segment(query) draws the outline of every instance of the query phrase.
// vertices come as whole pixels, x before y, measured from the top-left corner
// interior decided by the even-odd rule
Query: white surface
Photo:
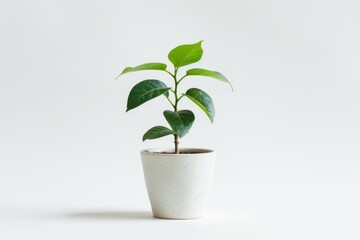
[[[360,192],[360,110],[360,54],[359,1],[319,0],[285,1],[281,0],[217,1],[194,0],[174,1],[107,1],[1,0],[0,8],[0,240],[87,239],[183,239],[316,239],[359,239]],[[212,126],[203,113],[189,102],[184,102],[182,107],[194,109],[196,120],[189,134],[181,142],[181,146],[212,148],[218,152],[214,186],[210,200],[208,218],[198,221],[167,221],[148,218],[150,210],[143,179],[139,153],[141,149],[172,146],[171,137],[155,141],[141,142],[141,135],[152,126],[165,123],[161,113],[169,104],[160,98],[126,114],[125,107],[128,92],[135,83],[149,77],[172,83],[164,73],[134,73],[114,82],[115,76],[125,67],[152,61],[166,61],[167,52],[178,44],[195,42],[204,38],[204,59],[194,66],[222,71],[232,82],[236,91],[214,80],[197,78],[185,80],[180,88],[184,91],[190,86],[201,87],[214,98],[217,115]]]
[[[170,149],[150,149],[141,151],[141,156],[145,182],[152,209],[153,216],[160,218],[175,219],[192,219],[205,217],[206,213],[206,205],[212,185],[216,158],[216,152],[211,150],[203,149],[180,149],[180,153],[187,153],[185,154],[158,154],[164,152],[170,153],[174,152],[174,148]]]

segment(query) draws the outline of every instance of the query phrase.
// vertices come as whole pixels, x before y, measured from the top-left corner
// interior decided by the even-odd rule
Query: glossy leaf
[[[162,126],[155,126],[148,130],[143,136],[143,141],[147,140],[160,138],[171,134],[174,134],[172,130],[166,127]]]
[[[172,129],[180,138],[186,135],[190,129],[195,119],[195,117],[193,113],[189,110],[181,110],[177,112],[166,110],[163,114],[167,121],[170,125]]]
[[[169,95],[168,90],[172,88],[167,87],[164,83],[158,80],[154,80],[150,79],[151,80],[145,80],[135,85],[130,91],[127,103],[127,111],[131,110],[148,101],[163,94],[167,97]]]
[[[183,94],[186,96],[197,105],[202,109],[209,118],[212,123],[213,123],[215,115],[215,110],[213,102],[210,96],[205,92],[199,89],[195,88],[190,88],[192,89],[187,90],[186,94]]]
[[[233,87],[232,85],[229,81],[224,75],[219,72],[209,70],[205,69],[195,68],[196,69],[191,69],[187,71],[186,75],[191,76],[204,76],[213,78],[219,80],[228,84],[229,84],[233,91]]]
[[[201,47],[202,41],[197,42],[199,43],[191,44],[181,45],[171,50],[168,55],[169,60],[173,63],[174,66],[178,68],[186,65],[194,63],[200,60],[202,56],[203,52],[202,48]]]
[[[130,72],[140,71],[145,70],[160,70],[165,71],[167,67],[167,65],[163,63],[147,63],[145,64],[139,65],[135,67],[129,67],[125,68],[117,78],[123,74]]]

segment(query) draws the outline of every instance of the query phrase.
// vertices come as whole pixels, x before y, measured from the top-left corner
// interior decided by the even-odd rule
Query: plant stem
[[[177,93],[178,87],[177,74],[178,68],[175,67],[174,72],[173,78],[174,78],[175,87],[174,92],[175,98],[175,102],[173,106],[174,107],[174,111],[177,112],[177,107],[179,99],[180,100]],[[175,153],[175,154],[179,154],[179,138],[177,134],[174,134]]]
[[[175,154],[179,154],[179,140],[178,135],[175,134],[174,137],[175,150]]]
[[[180,83],[184,78],[188,76],[189,75],[185,75],[179,79],[178,83]]]
[[[174,105],[170,99],[170,98],[166,96],[166,97],[170,104],[174,107]]]

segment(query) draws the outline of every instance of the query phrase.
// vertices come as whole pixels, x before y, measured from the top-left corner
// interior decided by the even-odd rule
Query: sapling
[[[143,136],[143,141],[151,139],[155,139],[169,135],[174,135],[175,154],[179,154],[179,139],[184,137],[190,129],[195,119],[195,117],[192,111],[179,108],[179,102],[185,97],[189,99],[197,105],[205,113],[213,124],[215,114],[215,110],[213,102],[210,96],[202,90],[197,88],[190,88],[184,93],[179,93],[179,84],[186,78],[190,76],[202,76],[214,78],[228,84],[233,88],[231,84],[224,75],[216,71],[199,68],[188,69],[185,75],[178,77],[178,71],[180,68],[194,63],[199,61],[203,54],[203,50],[201,46],[202,40],[194,44],[189,44],[181,45],[171,50],[168,55],[168,58],[173,65],[173,72],[168,71],[166,64],[157,62],[147,63],[134,67],[128,67],[124,69],[118,77],[126,73],[145,70],[156,70],[163,71],[170,75],[174,82],[173,87],[169,87],[161,81],[153,79],[149,79],[142,81],[134,86],[130,91],[127,102],[127,108],[126,112],[135,108],[150,100],[162,95],[165,97],[174,110],[165,110],[163,114],[170,127],[160,126],[156,126],[149,129]],[[173,95],[170,99],[170,94]]]

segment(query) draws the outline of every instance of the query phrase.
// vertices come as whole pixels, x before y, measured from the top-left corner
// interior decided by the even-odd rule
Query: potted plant
[[[205,204],[212,180],[216,154],[214,150],[193,148],[179,148],[179,139],[183,138],[189,131],[195,119],[192,111],[180,108],[179,104],[180,100],[188,99],[197,105],[208,117],[212,124],[215,116],[214,104],[210,96],[205,92],[197,88],[191,88],[184,92],[179,91],[179,84],[189,76],[203,76],[213,78],[229,84],[232,87],[229,81],[220,72],[197,68],[187,70],[185,75],[179,77],[177,72],[180,68],[199,61],[203,55],[202,40],[194,44],[181,45],[169,51],[168,58],[174,67],[172,73],[168,70],[166,64],[156,62],[143,64],[138,66],[125,68],[119,76],[131,72],[146,70],[152,70],[165,71],[173,80],[174,86],[170,87],[161,81],[153,79],[144,80],[134,86],[130,91],[127,102],[127,111],[131,110],[156,97],[163,96],[173,108],[162,113],[170,127],[156,126],[148,130],[143,136],[143,141],[173,135],[174,139],[174,149],[149,149],[140,151],[146,185],[154,217],[173,219],[192,219],[204,217],[205,211]]]

